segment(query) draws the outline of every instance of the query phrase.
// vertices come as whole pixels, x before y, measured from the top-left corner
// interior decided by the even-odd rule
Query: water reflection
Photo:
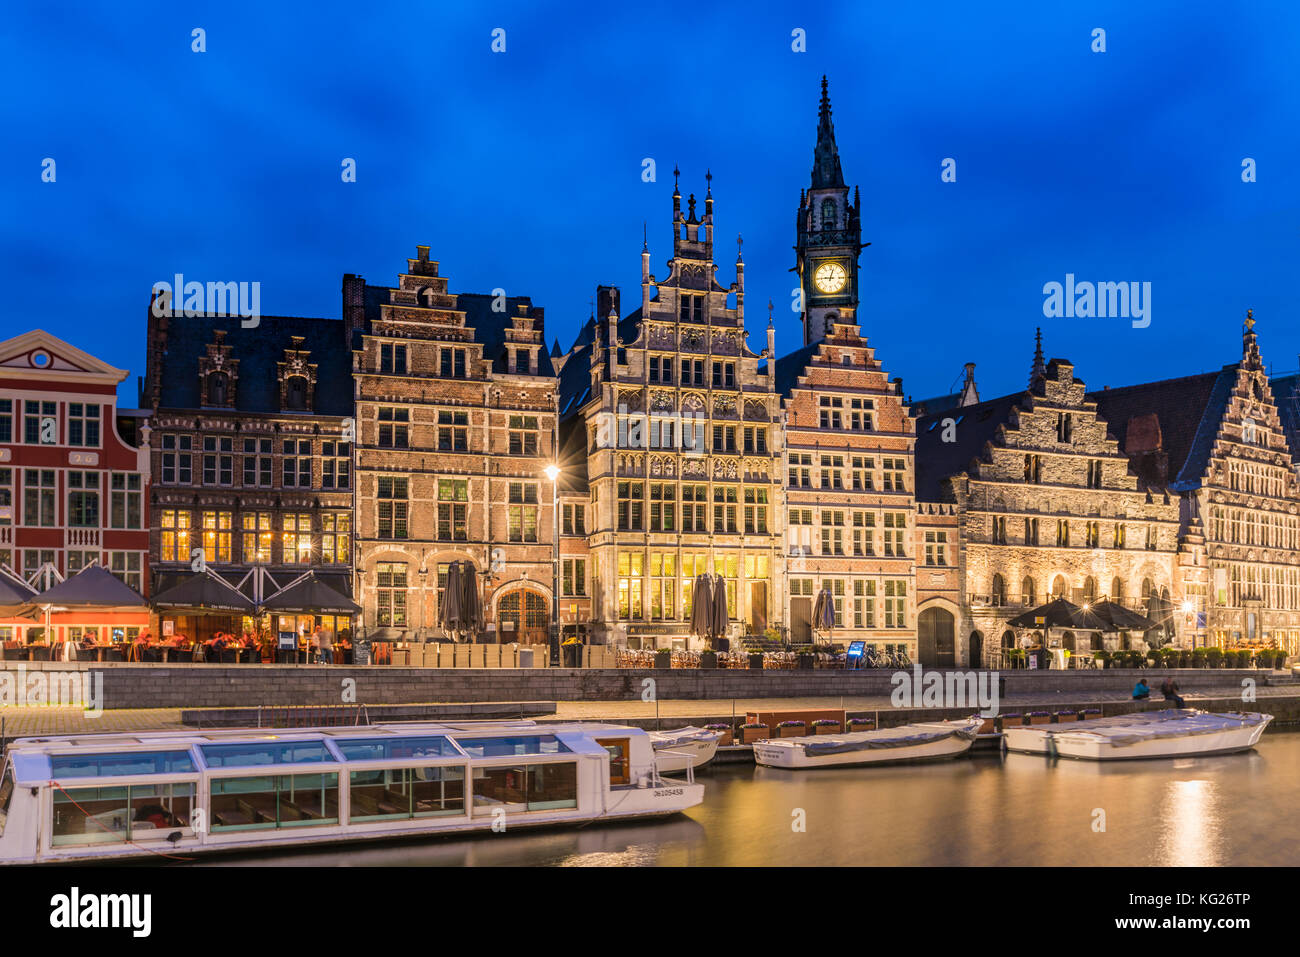
[[[368,866],[549,865],[553,866],[726,865],[1130,865],[1151,866],[1292,864],[1296,832],[1279,832],[1279,808],[1288,807],[1300,787],[1300,734],[1271,734],[1252,752],[1233,756],[1103,764],[1020,755],[970,757],[943,763],[803,772],[741,766],[720,767],[698,775],[706,785],[705,804],[676,819],[635,825],[590,826],[568,831],[516,831],[501,835],[243,859],[232,863]],[[792,830],[795,811],[804,812],[806,831]]]

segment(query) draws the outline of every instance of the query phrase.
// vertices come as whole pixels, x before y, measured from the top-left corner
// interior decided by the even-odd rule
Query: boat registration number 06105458
[[[658,798],[662,797],[679,796],[684,794],[684,789],[678,788],[672,788],[668,789],[659,789],[654,791],[654,797]]]

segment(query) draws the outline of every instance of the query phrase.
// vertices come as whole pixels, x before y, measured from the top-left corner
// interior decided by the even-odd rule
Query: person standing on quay
[[[328,664],[332,663],[333,656],[332,641],[332,633],[328,630],[323,629],[317,625],[313,635],[313,640],[318,649],[319,659],[319,663],[324,664]]]

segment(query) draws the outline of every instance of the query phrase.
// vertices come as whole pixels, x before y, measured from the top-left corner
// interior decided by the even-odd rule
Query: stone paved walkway
[[[33,707],[0,707],[0,720],[5,738],[62,734],[183,729],[180,709],[115,709],[93,716],[77,708]],[[887,710],[892,707],[888,695],[856,697],[819,697],[701,700],[693,699],[664,700],[658,703],[659,717],[723,716],[731,713],[733,706],[737,716],[751,710],[772,711],[826,709],[857,711]],[[572,720],[590,720],[656,717],[656,704],[636,699],[623,701],[557,701],[556,717]],[[1056,695],[1040,693],[1009,694],[999,701],[1002,710],[1040,707],[1044,709],[1130,700],[1127,692],[1061,692]],[[1241,690],[1234,685],[1219,689],[1201,689],[1183,695],[1192,707],[1198,698],[1234,696]],[[1300,686],[1258,687],[1258,697],[1283,697],[1300,695]],[[1158,693],[1153,693],[1153,699],[1160,700]]]

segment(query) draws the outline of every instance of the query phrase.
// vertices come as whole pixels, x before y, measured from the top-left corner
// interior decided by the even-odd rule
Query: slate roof
[[[940,502],[943,479],[968,470],[972,460],[981,455],[986,443],[992,440],[998,426],[1008,422],[1014,407],[1028,404],[1029,392],[1022,391],[960,408],[928,414],[917,419],[916,462],[916,498],[921,501]],[[943,420],[950,417],[955,421],[955,442],[942,441],[944,430]]]
[[[1300,462],[1300,372],[1270,379],[1270,386],[1288,442],[1293,461]]]
[[[911,412],[914,417],[945,412],[958,408],[963,393],[959,392],[949,395],[912,401],[909,406]]]
[[[789,397],[796,386],[799,376],[803,374],[809,362],[818,351],[822,343],[817,341],[776,359],[775,391],[784,398]]]
[[[207,346],[215,342],[215,330],[223,330],[233,358],[239,359],[235,410],[252,413],[280,413],[277,363],[283,361],[285,350],[292,347],[291,336],[302,336],[302,349],[310,351],[309,362],[318,365],[314,413],[322,415],[348,416],[353,414],[352,361],[345,324],[341,319],[262,316],[257,326],[244,329],[240,316],[175,317],[169,323],[162,369],[159,408],[198,410],[200,398],[199,359],[207,355]]]
[[[1155,414],[1159,423],[1170,488],[1176,491],[1188,491],[1199,487],[1207,468],[1215,439],[1237,376],[1237,364],[1230,364],[1215,372],[1087,393],[1087,398],[1097,403],[1099,415],[1108,423],[1110,433],[1119,443],[1121,451],[1126,451],[1128,423],[1135,417]],[[1138,467],[1139,475],[1151,485],[1156,477],[1145,468]]]

